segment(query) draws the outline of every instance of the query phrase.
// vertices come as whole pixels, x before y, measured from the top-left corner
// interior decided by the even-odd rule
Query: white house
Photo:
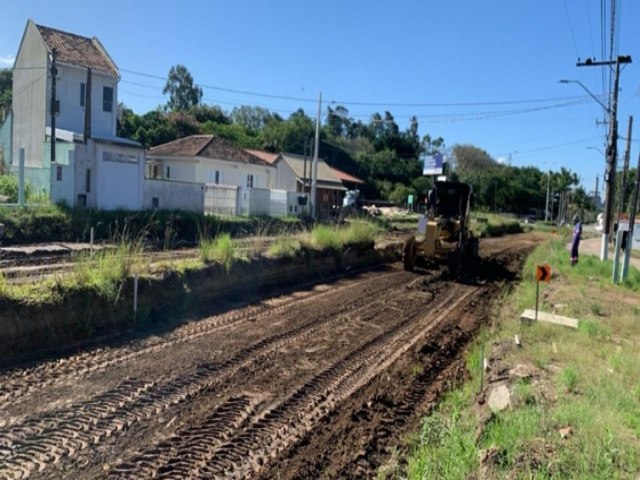
[[[28,20],[14,65],[13,82],[12,171],[16,171],[22,150],[26,176],[36,189],[50,191],[53,202],[63,200],[70,205],[81,205],[101,209],[125,208],[133,210],[141,208],[144,176],[144,151],[139,143],[116,136],[119,73],[115,64],[97,38],[90,38],[39,25]],[[53,157],[51,151],[52,132],[56,139]],[[51,102],[55,83],[55,100]],[[51,127],[55,121],[55,132]]]
[[[267,162],[249,153],[214,135],[194,135],[153,147],[147,153],[147,177],[152,178],[162,178],[170,180],[208,184],[226,185],[240,187],[268,189],[274,188],[276,168]]]

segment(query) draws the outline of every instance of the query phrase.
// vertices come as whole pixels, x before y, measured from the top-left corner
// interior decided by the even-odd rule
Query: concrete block
[[[578,328],[578,319],[567,317],[549,313],[538,311],[538,321],[564,326],[572,328]],[[526,309],[521,315],[521,321],[524,323],[530,323],[535,321],[535,310],[531,309]]]

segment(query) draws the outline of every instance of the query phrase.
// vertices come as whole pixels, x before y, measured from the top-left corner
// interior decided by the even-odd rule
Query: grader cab
[[[472,189],[469,184],[456,182],[445,181],[436,183],[434,192],[432,192],[427,214],[420,218],[418,229],[418,235],[410,237],[404,244],[402,259],[405,270],[411,271],[417,268],[428,268],[446,263],[451,277],[458,278],[464,273],[464,269],[470,267],[478,253],[478,240],[469,229],[470,204]]]

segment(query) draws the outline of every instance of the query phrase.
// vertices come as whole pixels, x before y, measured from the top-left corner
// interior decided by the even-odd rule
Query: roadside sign
[[[546,264],[542,265],[540,265],[536,266],[536,278],[538,282],[543,281],[548,283],[551,279],[551,270],[550,265]]]
[[[447,156],[440,153],[436,153],[434,154],[425,156],[423,160],[423,175],[439,175],[443,173],[443,166],[448,160]]]
[[[413,194],[409,194],[408,197],[407,201],[408,205],[413,205],[414,201],[414,196]]]

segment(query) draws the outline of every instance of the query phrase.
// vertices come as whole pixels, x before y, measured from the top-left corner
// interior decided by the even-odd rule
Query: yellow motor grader
[[[411,271],[416,268],[429,268],[435,265],[447,264],[450,276],[457,279],[463,274],[465,268],[471,267],[478,254],[478,240],[469,229],[470,205],[472,190],[470,184],[448,181],[438,181],[428,196],[428,211],[419,221],[417,236],[413,236],[406,241],[403,248],[402,259],[405,270]]]

